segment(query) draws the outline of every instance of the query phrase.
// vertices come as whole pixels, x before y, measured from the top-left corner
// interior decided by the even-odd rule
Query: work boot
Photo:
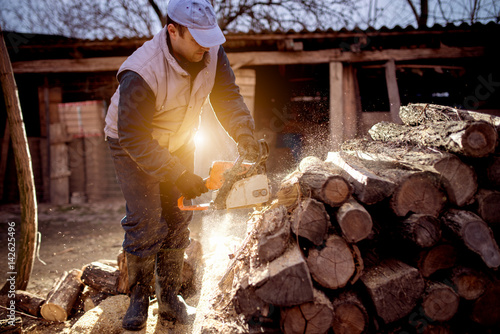
[[[154,266],[154,255],[144,258],[139,257],[126,252],[130,297],[130,303],[122,322],[122,326],[125,330],[134,331],[140,331],[146,324],[148,314],[149,302],[149,298],[152,293],[152,285]]]
[[[189,306],[178,293],[181,283],[181,276],[184,260],[184,249],[161,249],[156,256],[155,280],[156,294],[158,301],[160,321],[169,321],[178,322],[182,324],[188,324],[194,322],[196,314],[196,308]]]

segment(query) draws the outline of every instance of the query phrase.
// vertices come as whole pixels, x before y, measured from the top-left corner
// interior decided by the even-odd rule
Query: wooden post
[[[13,150],[15,158],[20,197],[21,213],[21,222],[20,226],[16,226],[16,233],[20,233],[19,245],[15,245],[18,250],[15,266],[9,264],[8,272],[15,272],[16,280],[15,286],[17,290],[26,290],[34,262],[36,246],[37,224],[37,204],[34,180],[31,162],[31,158],[18,95],[17,90],[17,86],[14,77],[12,67],[1,29],[0,27],[0,35],[2,35],[0,42],[0,79],[7,111],[7,119],[9,124]],[[10,284],[5,284],[1,291],[5,292],[10,288]]]
[[[390,60],[386,62],[385,66],[386,82],[387,85],[391,117],[392,117],[392,121],[396,123],[401,124],[402,122],[399,115],[400,101],[399,90],[397,82],[396,69],[395,63],[394,59],[390,59]]]
[[[340,62],[331,62],[329,68],[330,66],[330,135],[332,142],[332,150],[338,149],[343,141],[343,126],[344,118],[343,114],[344,110],[343,87],[343,64]]]

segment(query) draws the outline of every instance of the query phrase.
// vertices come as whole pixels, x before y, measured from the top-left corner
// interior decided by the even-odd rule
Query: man
[[[193,321],[196,309],[186,304],[178,294],[185,247],[189,245],[189,224],[192,214],[178,210],[177,200],[182,194],[189,200],[207,191],[203,179],[194,173],[194,143],[193,138],[198,126],[201,109],[208,97],[220,122],[228,133],[238,144],[239,154],[251,159],[257,155],[258,145],[253,136],[254,122],[234,81],[234,75],[221,44],[225,43],[225,38],[217,24],[214,10],[208,0],[170,0],[167,11],[168,17],[167,24],[157,35],[134,52],[121,66],[117,75],[120,85],[112,98],[106,118],[105,131],[122,191],[126,201],[126,215],[121,222],[125,232],[123,246],[127,257],[130,294],[130,305],[121,324],[128,330],[141,330],[146,322],[150,296],[153,292],[153,278],[159,306],[160,320],[188,323]]]

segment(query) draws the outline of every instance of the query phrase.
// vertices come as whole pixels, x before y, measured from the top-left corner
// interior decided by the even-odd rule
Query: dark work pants
[[[137,256],[144,257],[156,254],[160,249],[183,249],[189,245],[189,231],[188,226],[192,217],[192,212],[180,210],[177,205],[177,200],[181,195],[176,186],[171,182],[161,182],[142,171],[139,167],[121,147],[117,139],[107,137],[108,143],[115,166],[118,181],[126,202],[126,215],[121,222],[125,232],[123,247],[125,251]],[[194,168],[194,148],[182,148],[174,153],[181,161],[184,166],[192,172]]]

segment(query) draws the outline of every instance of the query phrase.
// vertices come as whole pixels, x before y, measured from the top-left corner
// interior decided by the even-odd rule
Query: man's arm
[[[246,135],[253,136],[253,132],[255,127],[253,119],[248,108],[245,104],[239,90],[239,88],[235,83],[235,77],[233,71],[230,66],[227,56],[221,45],[218,52],[218,58],[217,69],[214,86],[210,96],[210,100],[217,118],[224,128],[235,141],[238,141],[241,136]]]
[[[161,181],[170,181],[175,182],[181,174],[185,171],[185,167],[181,164],[179,159],[171,154],[166,148],[161,147],[157,141],[152,138],[152,122],[155,110],[155,98],[154,94],[145,81],[136,73],[132,71],[128,71],[120,76],[120,96],[118,108],[118,126],[119,142],[121,146],[139,166],[143,171]]]

